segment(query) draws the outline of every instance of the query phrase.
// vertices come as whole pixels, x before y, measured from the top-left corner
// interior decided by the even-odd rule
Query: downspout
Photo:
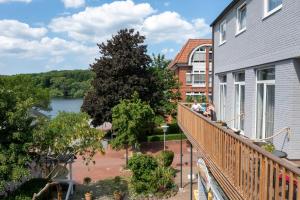
[[[214,102],[214,80],[215,76],[214,71],[214,65],[215,55],[214,40],[214,26],[212,26],[212,85],[211,89],[212,93],[212,102]]]

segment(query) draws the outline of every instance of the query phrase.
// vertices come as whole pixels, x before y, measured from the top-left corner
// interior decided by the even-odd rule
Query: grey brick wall
[[[242,1],[231,10],[223,19],[227,19],[227,42],[219,47],[219,24],[222,20],[214,26],[214,51],[215,55],[214,66],[215,73],[219,73],[224,71],[228,71],[277,61],[300,56],[300,0],[283,0],[283,5],[282,9],[267,18],[263,19],[263,0],[246,0],[247,4],[247,30],[239,35],[235,36],[236,30],[236,8],[245,1]]]
[[[233,120],[234,102],[234,85],[233,72],[240,70],[245,71],[245,136],[255,139],[256,133],[255,127],[256,121],[256,69],[267,66],[274,66],[276,71],[275,80],[275,107],[274,130],[277,131],[285,127],[290,127],[292,131],[291,140],[285,142],[284,149],[288,154],[290,159],[300,159],[300,0],[283,0],[283,8],[267,18],[263,19],[263,0],[245,0],[247,4],[247,30],[236,37],[236,8],[241,5],[244,1],[242,1],[237,5],[221,20],[214,27],[214,73],[214,97],[217,113],[219,108],[219,74],[227,74],[226,120]],[[227,42],[219,47],[219,25],[224,19],[227,21]],[[281,135],[273,140],[277,149],[281,149],[284,139],[284,135]],[[233,122],[228,125],[233,127]]]

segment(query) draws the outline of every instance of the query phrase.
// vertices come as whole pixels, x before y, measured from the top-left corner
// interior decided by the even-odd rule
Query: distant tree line
[[[62,71],[53,71],[42,73],[27,74],[21,76],[29,76],[33,81],[35,86],[40,87],[44,89],[48,89],[51,97],[79,98],[84,97],[85,93],[90,89],[91,85],[90,83],[93,77],[93,72],[89,70],[64,70]]]

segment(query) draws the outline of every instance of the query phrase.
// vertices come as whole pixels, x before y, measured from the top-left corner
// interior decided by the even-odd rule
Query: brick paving
[[[95,165],[91,164],[88,166],[85,165],[79,155],[77,159],[73,165],[73,178],[77,183],[81,184],[84,177],[91,177],[93,182],[110,178],[117,176],[124,176],[128,175],[128,172],[124,171],[123,167],[125,163],[125,150],[115,151],[109,148],[105,150],[105,155],[97,154],[94,159],[96,161]],[[174,200],[182,200],[189,199],[189,181],[187,177],[190,168],[189,165],[190,154],[189,151],[189,146],[188,142],[184,140],[183,143],[183,184],[184,188],[183,192],[178,192],[177,196],[169,199]],[[175,155],[174,160],[172,164],[173,167],[179,170],[180,168],[180,141],[168,141],[166,144],[166,149],[173,151]],[[158,153],[163,150],[163,142],[154,142],[150,143],[146,143],[141,145],[141,150],[143,153],[152,154],[154,155]],[[180,171],[176,177],[175,181],[179,186],[180,180]],[[194,152],[193,164],[195,169],[196,154]],[[198,184],[194,183],[194,188],[196,188]]]

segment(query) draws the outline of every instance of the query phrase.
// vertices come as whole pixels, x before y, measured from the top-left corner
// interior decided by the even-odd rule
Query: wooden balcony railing
[[[198,149],[198,153],[202,156],[214,176],[230,199],[256,199],[265,200],[270,199],[275,200],[279,199],[300,200],[300,170],[286,161],[275,156],[254,144],[249,140],[243,138],[237,135],[232,131],[216,124],[200,114],[193,112],[186,104],[179,104],[178,109],[178,123],[181,128],[192,144]]]

